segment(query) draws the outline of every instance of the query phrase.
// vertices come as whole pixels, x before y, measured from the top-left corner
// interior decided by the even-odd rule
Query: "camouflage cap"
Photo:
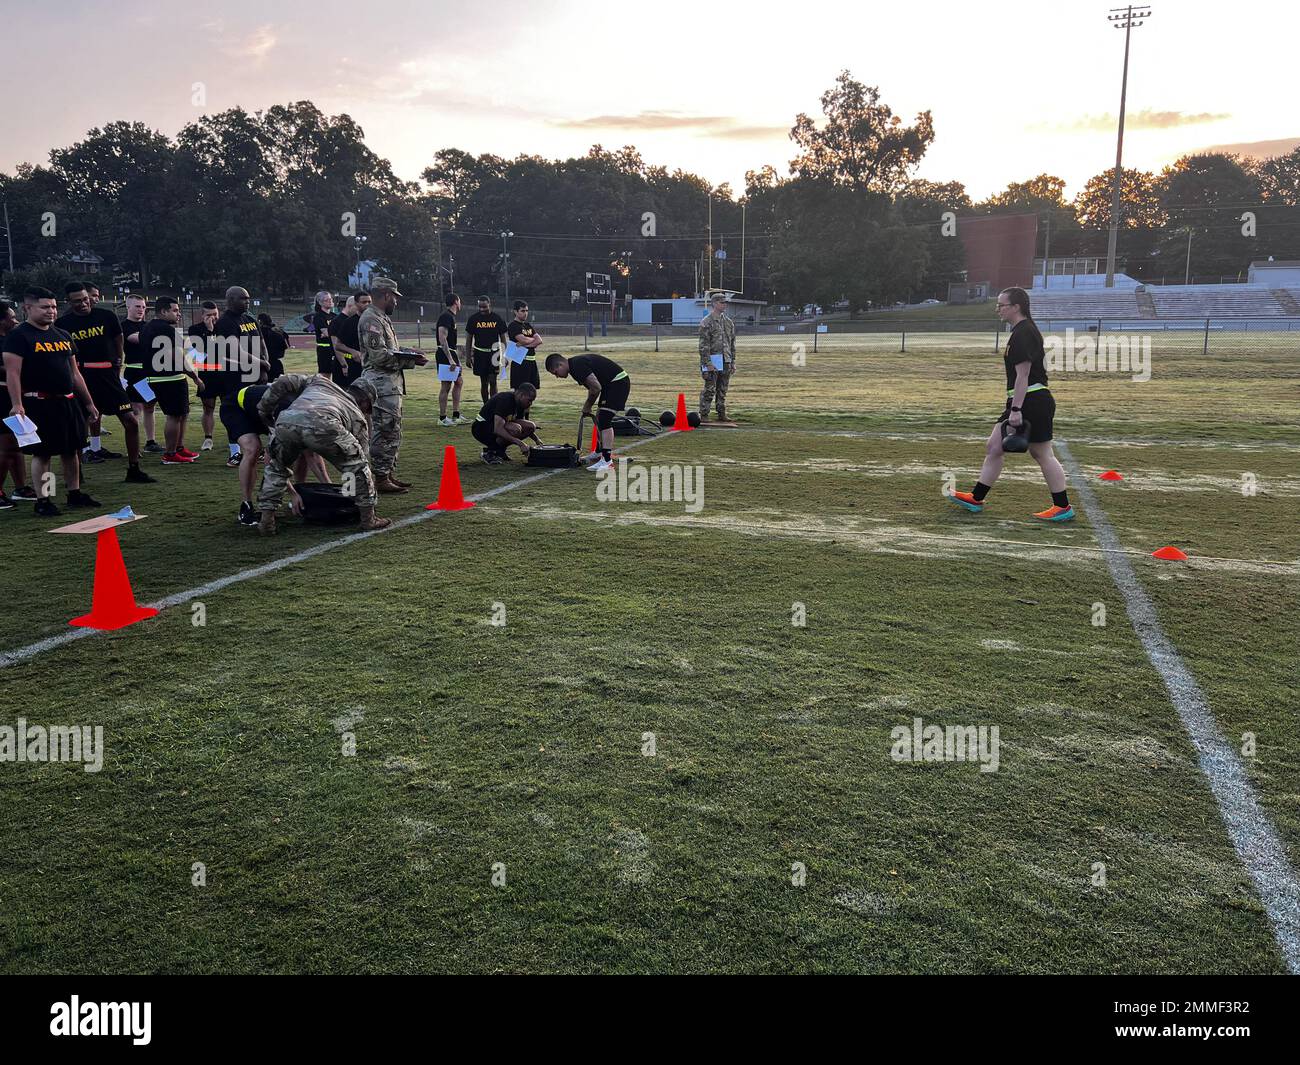
[[[389,278],[381,276],[376,276],[371,279],[370,288],[371,293],[382,291],[390,291],[399,296],[404,295],[398,289],[396,282]]]
[[[346,390],[356,393],[365,397],[372,406],[376,404],[378,397],[377,390],[373,382],[364,377],[360,377],[346,385]]]

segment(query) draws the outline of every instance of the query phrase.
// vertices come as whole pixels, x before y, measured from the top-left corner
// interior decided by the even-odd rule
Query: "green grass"
[[[731,404],[746,428],[663,436],[631,451],[638,462],[704,465],[706,505],[597,503],[591,474],[565,472],[204,596],[205,626],[182,604],[130,629],[77,640],[5,670],[6,722],[103,724],[108,754],[98,775],[67,765],[0,764],[5,862],[0,869],[0,969],[9,972],[640,972],[1281,972],[1285,965],[1164,688],[1130,627],[1086,516],[1068,527],[1039,527],[1028,516],[1049,501],[1034,468],[1013,460],[985,515],[966,515],[939,498],[946,472],[969,484],[1000,397],[1001,362],[978,337],[933,337],[902,354],[890,338],[832,337],[794,368],[789,340],[772,336],[744,344]],[[1298,566],[1295,350],[1201,356],[1199,343],[1157,339],[1153,380],[1081,375],[1054,380],[1059,431],[1088,475],[1117,467],[1123,485],[1094,484],[1146,590],[1230,740],[1253,731],[1259,754],[1246,764],[1265,810],[1300,863],[1300,741],[1293,724]],[[89,487],[108,508],[129,502],[150,518],[120,533],[138,598],[148,602],[340,536],[287,520],[274,540],[235,527],[236,475],[208,456],[195,468],[154,468],[162,485],[128,492],[115,465],[91,468]],[[93,542],[55,535],[24,510],[0,515],[11,597],[0,621],[0,651],[59,633],[88,606]],[[418,490],[381,500],[381,514],[414,516],[434,494],[443,444],[457,444],[467,494],[522,478],[522,466],[482,467],[467,430],[436,427],[428,377],[411,373],[402,472]],[[1001,768],[893,762],[890,730],[920,715],[927,723],[999,726]],[[634,380],[632,403],[654,414],[697,385],[693,342],[652,350],[610,342]],[[547,377],[538,403],[546,437],[573,439],[580,390]],[[1185,566],[1148,557],[1167,542],[1194,556]],[[207,886],[191,886],[192,862],[206,863]],[[1255,474],[1260,494],[1241,495],[1241,473]],[[1095,863],[1106,864],[1106,888],[1090,883]],[[508,624],[488,624],[498,602]]]

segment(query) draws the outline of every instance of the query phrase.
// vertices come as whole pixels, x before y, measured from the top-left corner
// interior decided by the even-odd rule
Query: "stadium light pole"
[[[625,249],[621,254],[627,269],[627,281],[628,285],[627,296],[627,304],[629,308],[629,317],[631,312],[632,293],[631,292],[631,270],[632,262],[631,258],[634,252]]]
[[[1110,288],[1114,286],[1114,278],[1120,206],[1122,170],[1122,154],[1131,30],[1150,17],[1152,9],[1147,5],[1130,6],[1112,9],[1108,19],[1116,29],[1125,29],[1125,45],[1118,127],[1116,160],[1113,176],[1110,226],[1109,230],[1105,287]]]

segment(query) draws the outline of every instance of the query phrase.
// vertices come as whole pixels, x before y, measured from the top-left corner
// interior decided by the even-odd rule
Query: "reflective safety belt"
[[[629,376],[626,371],[621,371],[612,379],[611,383],[620,380],[625,379]]]
[[[1026,394],[1037,391],[1045,390],[1049,387],[1045,384],[1037,383],[1028,386],[1026,390]],[[1014,397],[1014,389],[1007,389],[1007,397]]]

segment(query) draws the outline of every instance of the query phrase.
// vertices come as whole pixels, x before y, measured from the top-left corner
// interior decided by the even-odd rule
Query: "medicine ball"
[[[1023,419],[1020,427],[1014,428],[1007,422],[1002,422],[1002,451],[1009,453],[1023,453],[1029,450],[1029,436],[1031,425],[1027,419]]]
[[[633,407],[627,409],[624,413],[627,418],[635,421],[640,419],[641,415],[639,410],[637,408]]]
[[[698,428],[701,423],[701,419],[699,413],[694,411],[688,413],[687,418],[688,424],[693,428]]]
[[[675,414],[671,411],[666,410],[661,413],[659,420],[660,424],[665,427],[671,427],[675,422]]]

